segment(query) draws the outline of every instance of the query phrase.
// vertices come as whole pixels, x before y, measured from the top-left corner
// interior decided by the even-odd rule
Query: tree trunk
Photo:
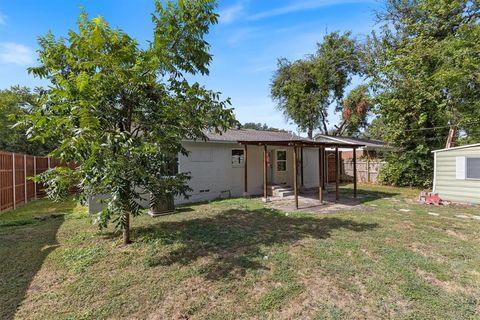
[[[130,215],[128,212],[125,217],[125,220],[123,228],[123,245],[126,246],[131,243],[130,238]]]
[[[308,134],[308,138],[311,139],[313,139],[313,129],[311,128],[309,128],[307,134]]]

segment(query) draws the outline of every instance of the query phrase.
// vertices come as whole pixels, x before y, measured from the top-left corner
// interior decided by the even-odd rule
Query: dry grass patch
[[[184,207],[176,214],[153,219],[145,215],[133,220],[133,245],[123,248],[117,233],[111,230],[101,234],[93,224],[85,209],[77,206],[73,201],[57,204],[41,201],[0,216],[0,256],[12,258],[0,260],[0,318],[37,319],[357,319],[411,318],[424,319],[470,319],[479,317],[480,277],[480,221],[455,218],[456,207],[435,207],[440,216],[427,215],[430,208],[410,201],[418,195],[416,190],[397,188],[362,186],[362,206],[353,210],[343,210],[327,214],[300,212],[285,213],[265,206],[258,200],[234,199]],[[479,208],[462,207],[462,213],[473,215]],[[411,210],[407,213],[398,212],[401,208]],[[44,219],[33,219],[37,215],[48,217]]]

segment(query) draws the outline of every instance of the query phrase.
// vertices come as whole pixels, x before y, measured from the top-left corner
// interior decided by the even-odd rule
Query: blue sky
[[[277,58],[283,57],[293,60],[315,52],[316,44],[327,32],[351,30],[360,40],[375,27],[374,18],[374,10],[379,9],[381,4],[374,0],[219,0],[220,23],[212,28],[208,37],[214,57],[209,78],[197,79],[210,89],[222,92],[223,96],[231,98],[237,119],[243,122],[257,122],[266,123],[271,126],[295,130],[295,126],[286,121],[281,113],[277,111],[270,97],[269,84],[276,65]],[[57,36],[64,36],[69,29],[74,29],[79,10],[82,5],[92,17],[102,14],[111,25],[122,29],[142,43],[152,38],[152,26],[150,14],[153,10],[153,1],[146,0],[0,0],[0,88],[6,88],[16,84],[34,86],[48,84],[28,75],[26,71],[27,66],[36,64],[37,37],[50,30]],[[337,117],[331,113],[330,120],[334,124]]]

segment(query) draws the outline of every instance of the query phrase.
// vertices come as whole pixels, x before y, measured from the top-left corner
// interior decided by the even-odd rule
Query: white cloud
[[[220,17],[219,18],[219,23],[226,24],[231,23],[236,20],[240,16],[241,16],[244,10],[244,8],[243,4],[239,3],[236,4],[236,5],[226,8],[219,12]]]
[[[10,42],[0,42],[0,63],[9,64],[24,65],[28,65],[34,63],[34,51],[29,47],[21,44]]]
[[[258,29],[259,28],[244,27],[246,28],[241,28],[233,31],[233,32],[228,35],[228,37],[227,41],[230,46],[236,46],[243,42],[253,35]]]
[[[6,24],[7,16],[5,15],[1,12],[0,13],[0,25],[4,25]]]
[[[371,0],[301,0],[303,1],[297,0],[289,5],[269,10],[254,14],[249,17],[250,20],[259,20],[276,16],[278,16],[295,12],[308,10],[328,6],[349,3],[368,2]]]

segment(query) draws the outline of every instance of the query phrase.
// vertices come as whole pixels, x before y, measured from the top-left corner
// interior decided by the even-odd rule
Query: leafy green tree
[[[447,137],[449,127],[456,127],[470,136],[480,138],[478,126],[480,119],[480,85],[479,81],[480,67],[480,27],[478,23],[480,16],[478,1],[453,0],[449,1],[422,0],[418,1],[388,0],[385,11],[378,15],[384,25],[379,34],[372,34],[366,47],[371,50],[367,53],[369,74],[372,78],[372,88],[375,93],[376,112],[380,118],[383,125],[383,136],[386,141],[397,147],[400,152],[392,156],[383,171],[383,178],[385,182],[396,184],[428,187],[432,182],[433,162],[431,150],[444,147]]]
[[[346,89],[351,82],[353,75],[361,73],[360,54],[360,48],[349,32],[342,34],[334,32],[325,36],[316,53],[306,58],[291,62],[286,59],[279,59],[276,72],[271,83],[271,94],[273,99],[277,104],[277,108],[283,112],[286,117],[293,120],[302,131],[306,131],[311,139],[314,129],[318,129],[324,134],[329,134],[328,123],[328,108],[336,102],[335,110],[338,112],[342,110],[342,100]]]
[[[31,112],[32,108],[37,102],[39,89],[33,91],[27,87],[13,86],[8,89],[0,90],[0,150],[5,151],[30,154],[35,155],[44,155],[53,150],[53,144],[50,140],[48,144],[33,143],[27,139],[25,129],[14,126],[19,118]]]
[[[324,37],[323,42],[319,44],[318,50],[315,57],[315,72],[319,89],[324,99],[321,104],[322,114],[319,128],[322,133],[328,134],[328,109],[330,105],[335,104],[335,112],[343,112],[343,100],[346,88],[350,85],[353,75],[360,75],[363,73],[362,60],[362,48],[352,36],[350,31],[343,34],[336,32],[332,32]],[[333,135],[338,135],[338,130],[333,130]]]
[[[271,84],[271,94],[273,99],[277,104],[277,108],[282,111],[285,117],[293,120],[302,131],[306,131],[309,138],[313,138],[313,130],[318,127],[323,110],[318,106],[322,99],[314,73],[314,63],[312,59],[298,60],[292,63],[286,59],[278,59],[277,70]]]
[[[359,136],[362,130],[367,128],[368,124],[367,117],[372,106],[368,92],[368,85],[360,85],[349,92],[349,93],[342,103],[342,120],[340,124],[335,126],[335,136]]]
[[[270,127],[265,123],[263,124],[261,123],[257,123],[249,122],[242,125],[241,126],[242,128],[247,129],[253,129],[263,131],[286,131],[278,128]]]
[[[40,49],[39,54],[40,66],[28,69],[36,76],[50,80],[51,85],[42,97],[42,104],[34,108],[32,113],[24,122],[30,127],[29,134],[32,139],[38,140],[57,135],[61,142],[52,154],[62,160],[78,162],[78,168],[69,172],[64,167],[54,174],[50,172],[44,176],[54,192],[59,195],[69,184],[64,181],[74,181],[83,197],[109,194],[105,209],[98,213],[97,222],[102,229],[112,222],[123,231],[123,244],[130,243],[130,215],[137,216],[142,212],[137,200],[149,194],[153,194],[153,201],[162,201],[178,195],[187,196],[189,189],[187,185],[188,174],[169,171],[172,160],[179,152],[187,154],[181,143],[183,139],[206,139],[203,130],[208,129],[218,132],[231,126],[234,119],[229,100],[221,101],[218,94],[190,80],[196,74],[209,75],[208,66],[212,59],[208,44],[204,38],[212,24],[216,23],[218,16],[215,12],[216,2],[212,0],[168,1],[164,4],[158,0],[152,17],[154,24],[153,41],[144,48],[124,32],[110,27],[102,17],[90,19],[83,11],[78,20],[78,31],[69,31],[67,39],[57,38],[50,33],[39,39]]]

